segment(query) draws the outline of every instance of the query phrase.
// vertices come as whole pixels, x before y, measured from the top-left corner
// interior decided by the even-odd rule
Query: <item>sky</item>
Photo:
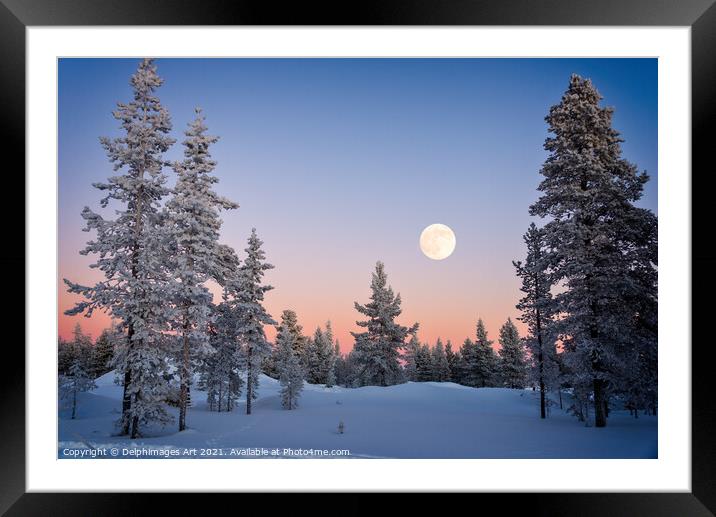
[[[403,313],[397,320],[406,326],[418,321],[420,341],[451,340],[455,348],[474,334],[477,317],[482,318],[496,346],[499,328],[510,316],[524,335],[515,305],[521,296],[512,261],[524,258],[523,234],[532,220],[527,209],[538,198],[539,170],[547,155],[542,146],[549,133],[544,118],[551,106],[559,102],[573,72],[592,79],[607,105],[615,108],[613,123],[624,139],[623,155],[651,176],[639,205],[657,211],[657,59],[392,59],[157,59],[158,74],[166,81],[156,93],[171,114],[176,143],[165,157],[180,160],[182,135],[197,106],[203,108],[210,133],[221,137],[210,151],[217,162],[218,193],[239,203],[240,209],[223,213],[222,242],[234,246],[242,259],[251,228],[255,227],[273,268],[265,278],[275,288],[266,294],[266,307],[277,321],[283,309],[295,309],[307,335],[330,319],[343,353],[352,349],[356,320],[362,319],[353,304],[369,302],[371,276],[377,260],[384,262],[390,285],[402,296]],[[93,257],[78,254],[88,239],[80,213],[85,205],[111,218],[111,211],[100,209],[101,192],[90,185],[114,174],[98,138],[122,135],[111,113],[117,103],[131,100],[129,81],[139,59],[59,59],[58,100],[58,233],[58,307],[59,335],[68,339],[77,321],[94,338],[110,323],[109,316],[97,313],[91,318],[62,314],[80,298],[67,293],[62,278],[89,285],[100,279],[99,272],[89,269]],[[456,251],[440,262],[427,258],[419,249],[419,237],[426,225],[446,224],[456,233]],[[171,186],[176,173],[166,170]]]

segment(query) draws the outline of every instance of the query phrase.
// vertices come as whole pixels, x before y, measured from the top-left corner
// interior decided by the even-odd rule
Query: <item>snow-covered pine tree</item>
[[[546,419],[547,409],[547,391],[558,387],[558,376],[559,372],[552,326],[555,309],[551,293],[552,281],[548,271],[548,264],[545,259],[546,247],[544,233],[532,222],[523,238],[527,248],[527,254],[524,264],[520,261],[513,262],[517,275],[522,281],[521,289],[524,295],[515,307],[522,312],[519,320],[527,325],[528,333],[526,343],[530,352],[531,376],[540,388],[540,417]]]
[[[406,345],[403,355],[404,365],[407,380],[412,381],[417,381],[417,357],[421,345],[416,334],[414,334]]]
[[[499,374],[499,365],[498,358],[492,347],[493,341],[489,340],[488,335],[483,320],[479,317],[476,328],[476,334],[474,364],[475,370],[474,374],[477,386],[484,387],[495,385]]]
[[[209,342],[208,327],[212,296],[206,285],[207,280],[220,276],[222,269],[219,259],[219,233],[222,222],[219,216],[220,210],[236,209],[238,205],[218,195],[212,187],[219,181],[212,173],[217,165],[210,155],[210,147],[219,137],[208,135],[204,116],[201,109],[197,107],[194,119],[185,131],[184,150],[184,160],[173,165],[177,178],[173,193],[166,206],[172,248],[170,267],[173,273],[172,296],[177,317],[173,322],[173,328],[181,337],[181,350],[178,364],[180,388],[179,403],[179,431],[186,429],[187,397],[193,370],[192,363],[205,357],[212,351]]]
[[[333,371],[334,377],[334,385],[342,386],[345,385],[345,371],[346,367],[345,363],[345,359],[340,351],[340,345],[338,340],[336,338],[334,349],[334,356],[335,358]]]
[[[399,361],[400,351],[404,348],[406,339],[417,331],[418,327],[417,323],[408,328],[399,324],[394,321],[402,312],[400,294],[395,295],[391,287],[387,285],[387,277],[383,263],[379,261],[372,276],[370,302],[364,305],[353,304],[359,313],[367,316],[368,320],[356,322],[359,327],[366,328],[365,332],[358,333],[352,332],[355,342],[354,350],[359,382],[363,385],[373,385],[386,386],[394,384],[402,377]]]
[[[335,347],[333,331],[331,322],[327,320],[324,335],[325,342],[324,344],[323,355],[324,383],[327,387],[331,387],[335,385],[335,364],[337,357]]]
[[[309,339],[306,347],[304,360],[306,381],[312,384],[320,384],[323,380],[323,376],[322,351],[325,345],[325,339],[324,334],[321,328],[317,326],[312,339]]]
[[[69,404],[71,409],[71,419],[75,419],[77,410],[78,402],[77,398],[79,393],[85,392],[96,388],[90,369],[91,365],[91,357],[85,354],[90,350],[85,348],[81,355],[78,355],[73,361],[67,373],[59,376],[59,398]]]
[[[634,342],[635,331],[641,318],[640,307],[656,306],[657,219],[653,212],[633,205],[641,196],[648,176],[622,157],[620,134],[612,128],[613,109],[600,107],[601,96],[591,81],[574,74],[560,103],[552,107],[546,119],[552,136],[544,143],[549,155],[540,172],[544,178],[538,188],[542,195],[530,208],[530,214],[550,219],[544,226],[545,238],[550,248],[547,257],[554,282],[565,287],[553,297],[560,313],[559,334],[572,342],[564,349],[576,382],[590,382],[592,390],[596,427],[606,426],[608,395],[624,385],[620,366],[639,355],[632,352],[641,346],[656,349],[656,339],[647,339],[648,344]]]
[[[459,352],[453,351],[452,343],[448,339],[445,348],[445,353],[448,366],[449,376],[448,380],[451,382],[460,383],[460,360],[461,360]]]
[[[75,354],[72,342],[64,339],[60,336],[58,336],[58,347],[57,351],[58,357],[58,375],[67,374],[73,362]]]
[[[281,319],[281,328],[288,329],[294,337],[294,351],[299,359],[302,368],[304,372],[304,378],[307,369],[305,360],[308,354],[310,338],[303,334],[303,327],[298,322],[298,318],[295,311],[288,309],[282,312]],[[276,373],[276,377],[278,380],[278,372],[277,365],[279,361],[279,348],[277,342],[272,345],[271,362],[274,366]],[[277,333],[280,327],[276,327]]]
[[[91,286],[83,286],[64,279],[69,291],[85,298],[65,313],[71,315],[83,313],[89,318],[95,310],[105,311],[118,320],[127,333],[123,378],[124,392],[120,423],[123,434],[139,435],[139,423],[155,417],[160,421],[166,421],[168,417],[162,406],[163,369],[138,372],[138,368],[147,368],[157,363],[155,347],[167,319],[165,256],[162,238],[159,204],[166,193],[163,155],[175,141],[168,134],[172,128],[169,115],[154,93],[162,83],[152,59],[144,59],[131,79],[133,98],[129,103],[119,103],[113,115],[121,124],[124,135],[115,139],[105,138],[99,139],[115,169],[123,172],[108,178],[108,182],[92,184],[107,195],[100,201],[102,209],[112,204],[116,214],[115,219],[106,219],[88,207],[83,208],[82,216],[86,222],[85,231],[97,233],[80,253],[98,255],[92,266],[104,274],[104,279]],[[136,399],[141,399],[141,408],[130,409]]]
[[[92,355],[92,361],[91,372],[94,379],[111,371],[111,366],[114,355],[116,343],[124,338],[120,329],[115,326],[110,328],[104,329],[97,338],[95,343]]]
[[[283,325],[287,326],[295,336],[294,350],[299,359],[304,373],[308,370],[308,366],[310,350],[311,338],[303,334],[303,327],[298,322],[298,318],[296,312],[292,310],[287,310],[282,313],[282,319]],[[274,345],[272,352],[272,361],[275,365],[278,360],[278,347]]]
[[[330,387],[335,383],[335,375],[333,371],[336,358],[333,337],[332,327],[330,321],[328,321],[324,330],[319,327],[315,331],[313,339],[309,340],[305,349],[305,373],[307,382],[314,384],[324,384]],[[295,348],[300,348],[298,343]]]
[[[287,410],[296,409],[298,399],[303,388],[304,372],[298,356],[298,341],[301,336],[300,328],[297,324],[296,313],[290,310],[286,310],[282,313],[281,324],[277,327],[276,344],[277,353],[276,362],[281,388],[282,405]]]
[[[450,373],[449,366],[445,352],[445,349],[442,340],[438,337],[436,344],[431,353],[432,371],[433,369],[432,379],[437,382],[445,382],[449,381]]]
[[[418,344],[419,347],[416,354],[416,380],[420,382],[432,381],[434,373],[432,357],[431,351],[427,344]]]
[[[501,347],[499,351],[500,361],[500,368],[499,375],[502,385],[509,388],[518,389],[522,389],[526,386],[527,368],[527,363],[523,341],[520,337],[517,328],[509,317],[500,329],[499,340]]]
[[[224,288],[222,295],[222,302],[212,307],[212,314],[209,325],[210,344],[213,351],[204,358],[200,366],[200,387],[207,392],[207,400],[210,410],[231,412],[240,396],[244,381],[241,377],[241,371],[243,364],[236,330],[238,325],[236,314],[229,299],[229,288]]]
[[[246,414],[251,414],[252,401],[256,398],[262,361],[266,355],[271,354],[271,346],[265,335],[264,325],[277,325],[263,306],[265,293],[274,288],[269,285],[262,285],[265,272],[275,266],[265,262],[265,254],[261,247],[263,243],[258,237],[253,228],[245,251],[247,255],[239,269],[233,287],[234,297],[232,301],[232,309],[236,311],[237,325],[236,329],[239,340],[246,373]]]
[[[459,365],[461,384],[472,387],[476,387],[480,386],[481,382],[477,360],[477,352],[475,343],[470,338],[466,338],[461,347],[460,352],[460,356],[461,360]]]
[[[78,322],[73,329],[73,335],[72,339],[67,341],[58,336],[58,373],[68,375],[71,367],[78,359],[84,363],[87,359],[92,357],[93,349],[91,338],[82,331],[81,325]],[[87,365],[88,372],[91,372],[91,361]]]

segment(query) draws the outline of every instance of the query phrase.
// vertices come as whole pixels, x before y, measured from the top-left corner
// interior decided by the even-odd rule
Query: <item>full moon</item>
[[[454,232],[447,226],[443,224],[431,224],[424,229],[420,236],[420,247],[423,253],[429,258],[435,260],[442,260],[450,256],[454,251],[456,244],[456,238]]]

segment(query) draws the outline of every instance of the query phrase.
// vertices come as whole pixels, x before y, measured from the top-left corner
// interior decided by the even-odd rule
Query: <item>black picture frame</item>
[[[518,507],[532,515],[712,515],[716,510],[716,447],[711,373],[714,363],[713,346],[707,338],[712,296],[715,291],[716,254],[709,238],[713,231],[709,217],[714,189],[714,166],[710,156],[713,145],[709,129],[716,118],[716,0],[483,0],[414,1],[398,0],[365,0],[349,5],[338,2],[322,4],[294,3],[279,7],[269,2],[210,0],[0,0],[0,104],[3,108],[0,145],[3,157],[17,157],[16,167],[3,166],[5,186],[18,194],[11,196],[22,203],[24,188],[24,172],[25,116],[25,30],[27,26],[108,25],[424,25],[675,26],[691,26],[692,62],[692,277],[699,280],[692,284],[692,336],[684,331],[684,342],[667,346],[681,346],[686,354],[691,343],[692,365],[692,493],[552,494],[479,494],[504,509]],[[18,339],[9,338],[4,347],[0,381],[0,512],[11,515],[137,515],[149,510],[159,494],[51,494],[25,493],[25,355]],[[3,231],[9,243],[0,254],[0,263],[7,273],[5,297],[14,301],[24,289],[18,271],[25,271],[24,228],[15,222]],[[353,503],[339,503],[351,513],[372,513],[373,504],[363,495]],[[172,504],[179,508],[186,504],[185,497],[174,497],[160,502],[167,514]],[[257,495],[243,495],[254,499],[245,505],[262,504]],[[5,216],[22,213],[19,208],[12,212],[5,203]],[[419,505],[423,498],[418,494],[410,499]],[[7,322],[6,331],[17,325]],[[296,496],[291,496],[292,505],[296,504]]]

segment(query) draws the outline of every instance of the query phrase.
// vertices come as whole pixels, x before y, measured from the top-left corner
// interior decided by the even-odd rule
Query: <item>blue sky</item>
[[[524,254],[521,236],[530,222],[528,206],[536,199],[547,129],[544,119],[551,105],[558,103],[572,72],[592,79],[607,104],[615,108],[614,127],[622,133],[624,156],[652,176],[640,205],[657,210],[657,59],[158,59],[157,68],[166,83],[156,92],[171,114],[178,142],[197,105],[203,107],[210,132],[222,138],[213,148],[220,193],[240,203],[241,208],[224,216],[223,240],[242,251],[251,228],[255,226],[275,267],[268,278],[275,287],[266,302],[276,317],[283,308],[294,308],[309,332],[329,318],[344,342],[357,315],[351,302],[367,300],[370,275],[376,260],[384,260],[391,284],[404,295],[405,323],[421,322],[421,338],[433,342],[437,335],[460,342],[473,332],[476,316],[483,316],[493,338],[508,315],[515,319],[519,293],[511,262]],[[130,99],[129,78],[137,67],[137,59],[61,59],[59,63],[59,174],[60,276],[95,278],[86,269],[91,259],[77,255],[86,237],[79,214],[85,204],[97,209],[100,193],[90,186],[113,173],[97,137],[119,135],[118,124],[110,114],[116,103]],[[418,236],[424,227],[435,222],[450,225],[457,237],[456,253],[442,262],[429,261],[418,250]],[[62,317],[61,333],[83,319]],[[180,158],[179,142],[167,157]],[[60,311],[73,299],[61,296]]]

